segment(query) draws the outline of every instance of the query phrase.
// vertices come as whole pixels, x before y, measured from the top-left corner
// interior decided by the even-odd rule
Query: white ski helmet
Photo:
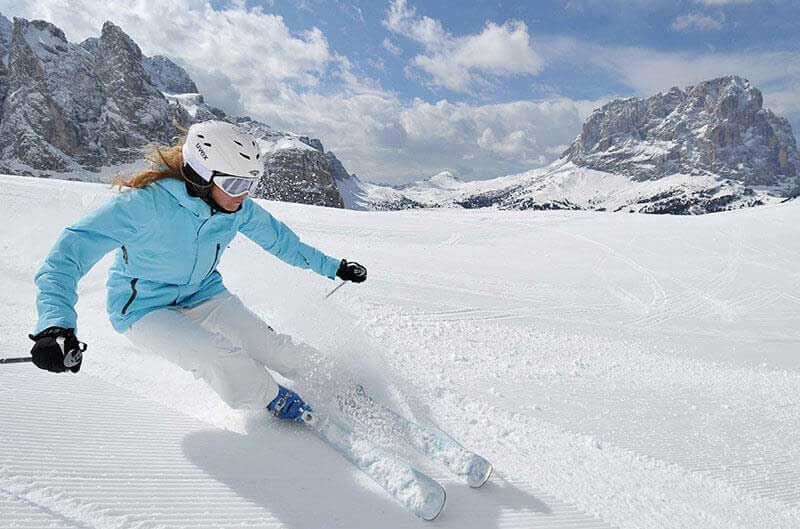
[[[263,172],[263,164],[260,158],[260,150],[254,137],[233,124],[221,121],[206,121],[192,125],[189,129],[186,140],[182,148],[183,160],[205,183],[210,182],[215,174],[256,179],[260,178]]]

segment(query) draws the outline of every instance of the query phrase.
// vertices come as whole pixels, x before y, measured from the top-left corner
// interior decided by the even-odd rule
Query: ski
[[[378,449],[368,440],[358,435],[348,426],[330,417],[324,417],[314,412],[305,412],[302,417],[304,423],[324,441],[371,478],[407,509],[426,521],[434,520],[443,509],[446,499],[445,489],[436,481],[404,462],[387,455]]]
[[[408,419],[391,409],[373,400],[364,390],[362,386],[357,385],[355,395],[348,398],[340,399],[340,406],[343,410],[358,414],[358,410],[362,410],[372,420],[379,419],[388,425],[393,434],[399,435],[418,452],[443,466],[473,488],[481,488],[489,479],[493,470],[491,463],[484,458],[466,449],[459,443],[443,432],[436,429],[424,427]]]

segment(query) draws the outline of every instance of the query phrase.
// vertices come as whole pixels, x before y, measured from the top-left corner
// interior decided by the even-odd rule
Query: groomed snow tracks
[[[0,528],[227,528],[329,528],[420,527],[421,523],[309,433],[280,424],[255,420],[254,431],[245,435],[220,429],[188,417],[87,374],[58,376],[38,371],[30,365],[4,367],[0,379]],[[435,476],[448,488],[448,507],[434,523],[436,527],[459,527],[608,529],[608,525],[569,506],[523,482],[507,482],[500,478],[478,491],[442,474]]]

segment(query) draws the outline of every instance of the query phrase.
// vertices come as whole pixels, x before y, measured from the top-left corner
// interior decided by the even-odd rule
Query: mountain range
[[[581,133],[560,158],[546,167],[489,180],[462,182],[449,173],[441,173],[429,179],[398,187],[351,183],[345,202],[362,209],[391,209],[445,207],[517,209],[563,209],[682,214],[702,214],[781,201],[800,195],[800,155],[789,121],[764,108],[762,93],[740,76],[726,76],[681,89],[676,87],[646,99],[632,98],[614,100],[593,112],[584,123]]]
[[[277,130],[248,116],[233,116],[208,104],[187,72],[166,56],[144,56],[136,43],[119,27],[107,21],[98,37],[71,44],[61,29],[46,21],[14,18],[13,22],[0,14],[0,173],[100,181],[119,171],[131,171],[141,165],[143,147],[152,144],[172,144],[190,124],[214,118],[236,123],[257,137],[264,155],[265,174],[254,193],[255,197],[333,207],[370,210],[391,210],[421,208],[576,209],[649,213],[700,214],[782,201],[800,195],[800,155],[790,123],[763,106],[763,94],[746,79],[732,75],[642,98],[615,99],[592,112],[576,139],[552,165],[490,180],[464,182],[448,172],[398,187],[368,183],[348,172],[341,161],[316,138]]]
[[[253,195],[257,197],[342,208],[343,204],[334,179],[351,176],[334,154],[326,151],[319,140],[292,133],[279,131],[249,117],[233,116],[207,104],[187,72],[167,57],[145,57],[138,46],[122,29],[110,22],[104,23],[100,36],[71,44],[61,29],[46,21],[15,18],[11,21],[0,14],[0,172],[23,175],[96,181],[105,180],[119,171],[128,172],[142,166],[143,150],[149,144],[172,145],[192,123],[214,118],[236,123],[256,136],[265,155],[265,175]]]

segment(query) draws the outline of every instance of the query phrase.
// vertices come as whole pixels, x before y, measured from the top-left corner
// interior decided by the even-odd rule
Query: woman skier
[[[216,120],[191,125],[184,144],[157,150],[147,159],[151,168],[117,184],[130,188],[63,231],[36,276],[38,320],[33,338],[32,359],[37,367],[55,372],[79,371],[86,346],[76,338],[77,283],[107,252],[118,250],[109,274],[107,308],[112,326],[139,347],[149,349],[203,379],[233,408],[267,409],[279,418],[300,421],[303,411],[310,409],[296,393],[276,383],[266,367],[293,379],[313,349],[275,331],[225,288],[217,268],[227,244],[240,232],[286,263],[326,276],[359,283],[366,280],[367,270],[357,263],[335,259],[300,241],[296,234],[248,197],[262,175],[263,165],[256,139],[233,125]]]

